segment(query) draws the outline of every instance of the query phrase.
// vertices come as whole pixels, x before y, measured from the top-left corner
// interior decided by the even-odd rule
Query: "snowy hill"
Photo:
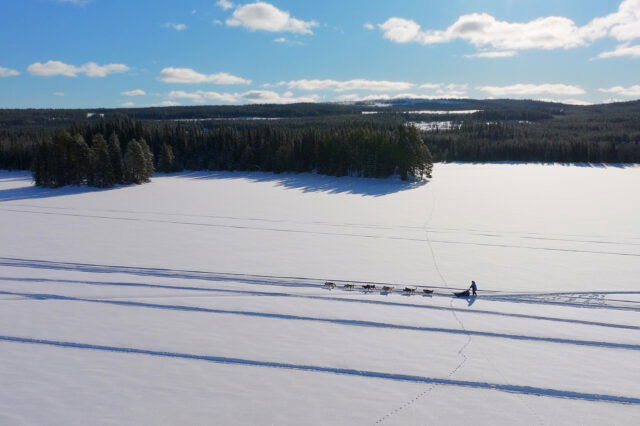
[[[463,424],[503,425],[524,424],[636,424],[640,415],[640,289],[637,282],[640,275],[640,167],[492,164],[438,164],[430,183],[307,175],[252,173],[186,173],[154,177],[152,184],[103,190],[80,188],[47,189],[32,187],[30,176],[22,172],[0,172],[0,413],[0,425],[176,424],[372,425]],[[452,298],[451,291],[467,288],[472,278],[479,284],[479,298]],[[376,283],[376,291],[362,291],[361,284]],[[417,287],[417,294],[402,294],[404,286]],[[336,290],[322,288],[327,279],[337,283]],[[396,286],[393,292],[378,291],[381,285]],[[419,294],[425,287],[436,290],[433,295]],[[348,283],[357,284],[354,291],[341,288]]]

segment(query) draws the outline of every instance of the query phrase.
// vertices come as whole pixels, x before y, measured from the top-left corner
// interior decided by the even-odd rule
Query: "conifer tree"
[[[158,169],[161,172],[168,173],[174,171],[174,163],[175,159],[171,145],[164,143],[161,148]]]
[[[124,179],[123,174],[123,157],[119,139],[116,133],[114,131],[110,136],[107,144],[113,177],[114,184],[122,183]]]
[[[139,143],[142,149],[144,157],[144,178],[143,182],[149,182],[151,178],[155,171],[154,164],[153,155],[147,142],[142,138]]]
[[[91,154],[92,159],[90,176],[88,184],[91,186],[102,187],[112,187],[117,182],[115,182],[113,170],[107,144],[102,134],[95,134],[92,141]]]
[[[80,185],[86,182],[91,166],[91,152],[89,147],[86,143],[84,139],[80,134],[77,134],[68,140],[66,160],[66,166],[68,169],[68,181],[63,184]]]
[[[136,184],[140,184],[148,181],[147,172],[146,161],[143,149],[139,142],[134,139],[132,139],[127,145],[124,157],[124,182],[128,184],[134,183]]]

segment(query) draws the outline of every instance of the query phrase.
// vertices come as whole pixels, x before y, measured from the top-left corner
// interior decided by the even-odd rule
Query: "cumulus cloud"
[[[591,40],[595,40],[606,37],[611,37],[617,40],[627,42],[640,37],[640,0],[623,0],[620,5],[618,11],[604,17],[596,18],[582,28],[583,33],[585,37]]]
[[[517,55],[517,51],[511,50],[509,51],[484,51],[473,54],[465,55],[465,57],[472,58],[476,57],[477,58],[497,58],[512,57]]]
[[[416,42],[424,45],[448,42],[457,39],[465,40],[477,47],[488,47],[499,50],[544,49],[570,48],[579,46],[585,43],[579,35],[578,27],[569,18],[555,17],[540,18],[526,23],[513,23],[501,21],[486,13],[475,13],[462,16],[453,24],[445,30],[424,30],[414,21],[401,18],[391,18],[379,26],[385,38],[398,43]]]
[[[410,89],[415,86],[413,83],[405,82],[387,81],[360,79],[356,79],[341,81],[327,79],[323,80],[317,79],[303,79],[301,80],[285,81],[275,84],[275,86],[286,87],[290,89],[294,89],[310,91],[319,90],[330,90],[338,92],[353,90],[386,91],[398,91]]]
[[[226,24],[230,26],[240,26],[253,31],[258,30],[270,32],[288,32],[302,34],[313,34],[312,28],[318,26],[318,23],[314,21],[305,21],[292,17],[289,12],[283,11],[268,3],[259,1],[254,3],[243,5],[236,8],[230,18],[226,20]]]
[[[538,98],[534,100],[545,102],[559,103],[563,104],[570,105],[584,106],[593,105],[593,103],[584,100],[568,98],[563,99],[551,98]]]
[[[619,86],[615,86],[608,88],[601,88],[597,90],[604,93],[614,94],[619,96],[634,97],[640,97],[640,85],[634,85],[627,87]]]
[[[543,95],[545,94],[571,96],[586,94],[585,90],[578,86],[561,84],[514,84],[516,85],[502,86],[479,86],[477,89],[492,96],[498,97],[519,96],[517,97],[528,96]]]
[[[363,27],[368,30],[375,30],[375,26],[371,23],[367,22],[368,23],[363,24]]]
[[[105,77],[110,74],[128,71],[130,68],[123,64],[113,64],[99,65],[94,62],[88,62],[81,66],[76,66],[57,61],[50,60],[45,63],[41,63],[37,62],[28,66],[27,70],[30,74],[38,76],[56,76],[77,77],[78,75],[83,74],[89,77],[98,78]]]
[[[159,103],[149,105],[149,106],[154,107],[162,107],[177,106],[181,106],[181,103],[174,101],[169,100],[165,100]]]
[[[94,0],[58,0],[58,2],[65,3],[70,3],[78,5],[85,5],[89,3]]]
[[[385,38],[397,43],[419,43],[425,45],[448,42],[459,39],[464,40],[481,49],[493,49],[489,52],[480,52],[472,57],[493,58],[512,56],[517,50],[538,49],[548,50],[555,49],[569,49],[587,45],[591,42],[606,37],[610,37],[627,42],[640,37],[640,0],[623,0],[617,12],[603,17],[596,18],[584,26],[579,26],[569,18],[556,16],[538,18],[528,22],[514,22],[502,21],[487,13],[474,13],[461,16],[451,25],[443,30],[424,29],[415,21],[394,16],[378,26]]]
[[[16,70],[11,69],[0,66],[0,78],[4,77],[8,77],[17,76],[21,73]]]
[[[164,24],[163,23],[163,27],[173,29],[177,31],[183,31],[187,29],[188,28],[186,24],[178,23],[168,22]]]
[[[320,98],[318,95],[311,95],[296,97],[290,92],[286,92],[282,94],[273,91],[261,90],[253,90],[243,93],[241,96],[243,100],[249,103],[271,103],[276,104],[299,103],[310,103],[317,102]]]
[[[456,99],[462,97],[453,95],[449,96],[445,95],[437,95],[426,93],[415,93],[388,94],[370,94],[366,95],[356,94],[345,94],[337,97],[337,101],[347,102],[370,101],[384,101],[398,99]]]
[[[342,81],[326,79],[303,79],[301,80],[283,81],[273,84],[266,84],[262,86],[268,88],[285,87],[291,90],[316,91],[330,91],[341,93],[349,91],[364,92],[374,92],[372,93],[351,93],[338,96],[336,99],[342,101],[352,101],[405,98],[421,98],[428,99],[451,98],[463,98],[468,97],[468,85],[453,83],[425,83],[420,85],[409,82],[359,79],[355,79]],[[425,93],[416,93],[411,89],[423,89]],[[399,94],[389,94],[380,92],[403,92]]]
[[[277,104],[311,102],[317,102],[320,98],[316,95],[312,95],[296,97],[292,92],[286,92],[281,94],[275,91],[263,90],[252,90],[241,93],[223,93],[211,91],[204,91],[200,90],[195,92],[177,91],[171,91],[167,96],[172,99],[183,99],[188,100],[194,103],[218,102],[229,103],[246,103]]]
[[[426,83],[419,86],[419,88],[424,89],[430,90],[433,92],[424,95],[430,98],[436,97],[443,98],[459,98],[468,96],[467,89],[468,91],[468,84],[462,84],[450,83],[446,84],[442,83]]]
[[[212,101],[225,102],[230,103],[237,102],[237,95],[228,93],[222,93],[211,91],[203,91],[201,90],[193,92],[189,92],[178,90],[172,91],[167,96],[174,99],[184,99],[189,100],[196,103],[204,103],[208,101]]]
[[[147,95],[146,94],[146,92],[144,90],[140,89],[135,89],[133,90],[121,92],[122,95],[130,97]]]
[[[222,10],[226,10],[234,8],[234,4],[231,2],[227,0],[220,0],[216,2],[217,6],[221,8]]]
[[[201,83],[209,83],[221,85],[250,84],[251,80],[246,79],[223,72],[211,74],[203,74],[189,68],[184,68],[169,67],[162,69],[159,78],[160,80],[166,83],[194,84]]]
[[[135,103],[130,101],[126,102],[125,102],[120,105],[123,107],[128,107],[126,108],[134,107],[135,105]]]
[[[613,51],[609,51],[603,52],[597,55],[596,59],[604,59],[608,58],[621,57],[640,58],[640,45],[635,45],[623,44],[616,47]]]

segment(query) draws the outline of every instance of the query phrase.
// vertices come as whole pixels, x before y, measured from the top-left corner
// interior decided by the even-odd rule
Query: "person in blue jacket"
[[[475,296],[477,295],[477,286],[475,282],[476,281],[472,281],[470,288],[472,292],[472,295]]]

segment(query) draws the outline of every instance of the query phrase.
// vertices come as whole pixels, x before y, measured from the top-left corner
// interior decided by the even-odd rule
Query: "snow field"
[[[640,240],[636,219],[640,206],[640,168],[493,164],[485,165],[436,165],[433,180],[426,184],[318,176],[232,173],[188,173],[156,177],[151,184],[101,191],[84,188],[34,189],[25,173],[0,172],[0,378],[0,424],[465,424],[635,424],[640,416],[640,291],[638,287]],[[436,288],[435,296],[322,289],[323,281],[385,283]],[[479,282],[480,298],[452,299],[449,291],[466,287],[472,278]]]

